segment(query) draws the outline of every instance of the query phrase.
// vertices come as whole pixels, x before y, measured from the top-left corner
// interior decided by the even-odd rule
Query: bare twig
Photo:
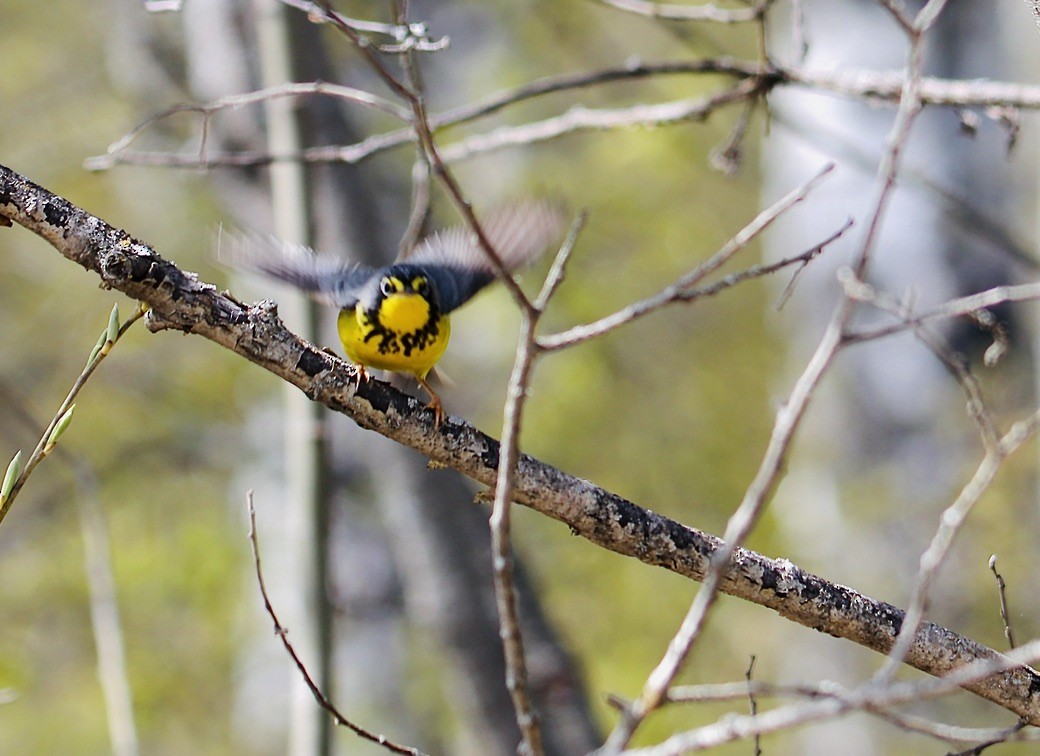
[[[282,625],[268,595],[263,575],[256,523],[256,516],[253,500],[253,493],[251,489],[246,495],[247,507],[249,519],[249,530],[247,535],[253,553],[255,572],[264,607],[274,626],[274,630],[318,704],[330,715],[337,726],[344,726],[362,738],[382,746],[390,752],[412,756],[427,756],[416,748],[399,745],[391,741],[383,735],[373,733],[351,721],[341,714],[321,690],[311,677],[305,665],[296,652],[288,638],[288,629]]]
[[[906,8],[901,0],[879,0],[880,4],[887,10],[907,34],[914,34],[914,25],[913,21],[906,13]]]
[[[988,565],[994,575],[998,592],[1001,619],[1004,627],[1004,633],[1010,649],[1012,649],[1016,647],[1007,604],[1006,593],[1006,585],[1002,576],[997,570],[997,557],[994,553],[990,558]]]
[[[510,539],[510,511],[514,493],[522,415],[536,352],[535,331],[544,308],[563,278],[568,260],[587,217],[583,213],[576,221],[556,257],[532,311],[521,311],[520,333],[514,364],[507,391],[507,399],[503,412],[503,431],[495,493],[490,521],[493,569],[497,603],[506,662],[506,683],[516,712],[518,725],[524,738],[524,751],[531,756],[539,756],[544,752],[538,719],[530,697],[523,643],[512,571],[512,553]]]
[[[540,350],[549,351],[565,348],[601,335],[674,302],[689,300],[696,284],[721,267],[767,228],[781,215],[806,197],[811,190],[832,170],[833,166],[829,164],[801,186],[793,190],[758,215],[727,242],[712,256],[672,284],[655,294],[591,323],[573,327],[560,333],[539,337],[537,343]]]
[[[929,546],[922,555],[906,618],[886,664],[875,676],[879,683],[890,680],[901,663],[915,633],[922,620],[930,588],[953,541],[967,517],[981,496],[987,489],[998,471],[1004,459],[1040,431],[1040,410],[1028,419],[1016,423],[994,448],[988,449],[975,473],[952,504],[945,510],[940,520],[940,525]]]
[[[203,165],[214,157],[207,152],[207,133],[210,120],[219,112],[282,98],[315,95],[327,96],[364,105],[392,116],[405,122],[409,121],[409,112],[390,100],[359,89],[317,81],[304,83],[285,83],[242,94],[229,95],[204,103],[184,103],[175,105],[149,116],[108,147],[106,154],[85,159],[84,166],[89,170],[105,170],[123,162],[125,155],[130,154],[129,148],[141,134],[156,124],[180,113],[194,113],[203,117],[198,149],[194,155],[197,162]],[[289,156],[275,157],[272,152],[267,162],[278,162],[285,159],[294,159]]]
[[[972,374],[966,361],[962,356],[952,353],[939,334],[923,322],[918,322],[913,325],[914,334],[937,358],[958,381],[966,395],[968,412],[978,428],[984,449],[995,449],[999,444],[999,436],[994,419],[986,407],[979,384]],[[906,322],[911,320],[912,305],[881,293],[865,282],[855,279],[848,270],[839,271],[839,279],[843,286],[845,296],[851,300],[867,303]],[[864,339],[846,339],[846,343],[855,343]]]
[[[742,146],[747,130],[759,101],[756,97],[746,101],[741,112],[726,138],[723,142],[711,151],[709,158],[712,167],[730,177],[734,176],[740,168],[742,153]]]
[[[701,634],[708,615],[716,601],[722,576],[729,569],[731,556],[751,532],[777,483],[793,437],[824,374],[842,345],[842,334],[853,310],[853,301],[845,299],[840,302],[807,366],[795,384],[788,400],[777,413],[772,434],[757,473],[727,525],[724,537],[725,544],[713,557],[710,569],[686,616],[661,660],[647,678],[641,695],[623,715],[604,746],[606,753],[614,753],[625,747],[646,716],[659,706],[693,646]],[[916,116],[922,107],[919,97],[921,70],[921,34],[911,35],[902,96],[878,171],[865,233],[854,258],[853,269],[861,280],[868,266],[880,224],[894,185],[900,155]]]
[[[1012,737],[1020,734],[1027,724],[1021,721],[1003,730],[996,733],[991,737],[986,739],[982,742],[960,752],[947,754],[947,756],[978,756],[991,747],[1013,741],[1036,741],[1037,737]],[[1028,734],[1035,735],[1035,731]]]
[[[492,560],[501,635],[506,661],[506,685],[512,699],[523,741],[522,752],[527,756],[541,756],[544,752],[539,721],[530,697],[522,635],[519,622],[518,605],[513,579],[513,560],[510,542],[510,515],[516,468],[519,457],[519,436],[522,413],[535,355],[534,336],[538,315],[522,310],[519,340],[503,413],[503,431],[498,475],[490,520]]]
[[[747,695],[749,702],[750,715],[753,717],[757,715],[758,711],[758,706],[754,691],[752,684],[752,675],[757,657],[751,655],[748,667],[745,673],[745,677],[747,681]],[[761,756],[760,735],[756,733],[753,737],[753,752],[754,756]]]
[[[800,262],[778,299],[774,308],[778,311],[782,309],[792,294],[800,277],[810,262],[828,246],[839,238],[853,226],[853,220],[849,217],[844,225],[831,235],[802,255],[794,258],[786,258],[773,265],[778,265],[796,261]]]
[[[937,320],[961,317],[972,317],[975,313],[1004,304],[1040,300],[1040,282],[1016,285],[1000,286],[974,294],[950,300],[915,314],[906,312],[898,323],[866,327],[849,330],[845,336],[845,340],[850,343],[875,339],[894,334]]]
[[[733,102],[745,102],[761,94],[765,85],[761,79],[748,78],[710,95],[662,103],[636,105],[622,108],[595,109],[576,106],[558,116],[513,127],[501,127],[484,134],[477,134],[445,146],[442,151],[443,161],[452,163],[502,149],[540,143],[583,131],[602,131],[647,126],[659,126],[702,120],[718,109]]]
[[[931,584],[960,526],[995,475],[1005,456],[1034,434],[1040,417],[1039,413],[1029,421],[1017,423],[996,445],[988,445],[985,455],[975,474],[944,514],[939,528],[929,547],[922,556],[906,618],[886,663],[874,677],[873,683],[881,687],[892,680],[921,622]],[[910,42],[904,95],[893,131],[891,146],[883,158],[882,167],[888,166],[887,178],[881,188],[877,209],[861,258],[855,267],[856,276],[863,280],[869,256],[870,243],[878,230],[881,211],[895,181],[895,168],[901,148],[907,138],[912,121],[921,108],[919,95],[924,33],[936,20],[945,3],[941,0],[930,0],[918,15],[907,34]]]
[[[664,20],[699,21],[707,21],[724,24],[744,23],[757,20],[760,13],[759,6],[766,6],[771,3],[758,3],[753,7],[737,9],[721,9],[712,4],[694,5],[679,5],[656,2],[648,0],[601,0],[603,3],[628,12]]]
[[[826,719],[831,719],[855,711],[876,711],[912,701],[947,695],[954,692],[968,680],[984,678],[1008,664],[1028,664],[1040,657],[1040,641],[1034,641],[1012,652],[1006,658],[966,665],[944,678],[914,682],[899,682],[883,687],[865,685],[844,695],[799,703],[771,710],[756,716],[729,716],[709,726],[672,736],[657,746],[626,750],[626,756],[673,756],[703,750],[759,734],[767,734]]]
[[[373,44],[360,34],[376,34],[389,37],[393,40],[393,44],[382,44],[377,47],[381,52],[394,53],[410,50],[433,52],[445,49],[449,44],[449,40],[446,36],[436,40],[430,40],[428,29],[424,23],[402,24],[393,25],[347,17],[332,10],[327,3],[304,0],[280,0],[286,5],[306,12],[311,20],[318,23],[325,22],[332,23],[342,28],[349,28],[366,48]]]
[[[841,70],[819,69],[712,58],[651,63],[636,62],[620,66],[541,79],[428,118],[432,131],[465,123],[534,97],[615,81],[664,75],[721,74],[737,77],[746,85],[738,91],[728,90],[708,98],[643,105],[627,109],[575,110],[541,122],[501,128],[485,135],[477,135],[442,148],[442,160],[448,163],[484,152],[551,139],[579,130],[624,128],[645,125],[668,125],[705,117],[712,110],[729,101],[746,100],[753,91],[764,93],[776,86],[800,86],[851,98],[895,102],[902,96],[903,73],[847,68]],[[87,160],[88,168],[103,169],[122,164],[200,168],[261,165],[284,161],[357,163],[379,153],[416,141],[416,133],[410,128],[371,136],[353,145],[312,147],[295,154],[273,154],[258,151],[229,153],[183,154],[121,150]],[[987,80],[953,80],[921,77],[919,95],[922,104],[959,108],[1040,109],[1040,86]],[[123,148],[134,135],[133,131],[118,142]],[[193,111],[204,106],[183,106]]]
[[[441,157],[435,144],[422,93],[403,83],[394,76],[360,36],[348,25],[337,20],[334,13],[329,9],[327,1],[323,0],[320,4],[326,11],[334,24],[358,49],[378,76],[399,96],[408,101],[412,111],[412,125],[421,147],[435,175],[440,181],[465,222],[473,231],[480,246],[514,300],[521,309],[530,312],[533,306],[519,285],[506,268],[497,252],[487,237],[463,191]]]
[[[813,684],[783,685],[760,681],[749,682],[675,686],[668,691],[668,702],[674,704],[736,701],[747,698],[749,694],[757,698],[794,698],[806,700],[816,700],[826,698],[844,699],[850,695],[850,689],[830,681]],[[907,731],[926,735],[937,740],[950,743],[965,743],[981,741],[994,742],[1006,742],[1013,737],[1017,741],[1040,741],[1040,730],[1035,729],[1023,732],[1024,723],[1020,721],[1008,727],[996,728],[965,727],[936,722],[879,705],[865,709],[865,713],[873,715]]]

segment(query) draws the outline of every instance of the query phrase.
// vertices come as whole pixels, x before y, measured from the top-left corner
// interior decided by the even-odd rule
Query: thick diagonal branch
[[[160,257],[152,248],[0,165],[0,216],[23,226],[51,243],[61,254],[99,276],[103,284],[151,306],[150,330],[172,329],[198,334],[261,366],[303,391],[308,397],[352,418],[356,423],[414,449],[486,485],[494,485],[499,461],[499,443],[467,424],[452,417],[436,431],[432,414],[414,399],[379,381],[357,382],[355,370],[345,362],[294,335],[283,326],[273,304],[267,302],[246,306]],[[717,538],[646,510],[616,495],[526,455],[520,455],[513,499],[567,525],[573,532],[606,549],[700,581],[723,543]],[[745,549],[737,549],[719,587],[722,592],[769,608],[800,624],[887,654],[905,618],[900,609],[806,572],[785,560],[774,560]],[[917,631],[904,661],[918,669],[940,677],[974,661],[1001,658],[998,652],[937,625],[925,622]],[[1040,725],[1040,673],[1020,665],[987,678],[966,683],[963,687],[1021,716],[1033,725]]]

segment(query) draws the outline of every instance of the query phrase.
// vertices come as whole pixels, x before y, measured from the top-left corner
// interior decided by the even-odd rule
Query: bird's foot
[[[369,383],[372,379],[371,375],[362,364],[355,365],[357,371],[356,378],[356,389],[360,389],[363,384]]]
[[[431,401],[425,407],[434,413],[434,424],[435,430],[439,429],[447,417],[443,407],[440,398],[424,378],[416,376],[418,381],[431,398]]]
[[[438,396],[434,395],[432,400],[426,405],[426,409],[432,410],[434,414],[434,424],[435,430],[439,429],[447,417]]]

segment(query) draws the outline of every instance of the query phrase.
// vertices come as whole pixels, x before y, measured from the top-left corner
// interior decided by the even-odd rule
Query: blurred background
[[[137,326],[128,332],[84,390],[61,450],[37,470],[0,530],[0,747],[3,753],[383,753],[345,730],[328,733],[263,613],[247,537],[246,490],[254,491],[265,572],[280,619],[311,661],[340,710],[368,728],[436,754],[512,754],[518,739],[504,683],[491,588],[485,506],[473,502],[476,487],[340,417],[302,409],[277,379],[206,341]],[[858,239],[893,109],[801,90],[776,92],[753,116],[733,175],[712,169],[710,155],[728,140],[741,109],[724,109],[703,123],[583,133],[481,156],[452,166],[477,209],[523,194],[554,194],[591,213],[566,280],[545,319],[546,330],[588,321],[656,291],[696,265],[770,203],[833,160],[836,175],[729,268],[801,253],[853,218],[860,225],[807,270],[783,310],[775,307],[790,275],[754,281],[688,307],[674,307],[538,363],[521,440],[524,451],[669,517],[719,535],[757,468],[777,408],[814,347],[839,292],[834,277]],[[312,312],[268,282],[232,277],[212,262],[213,230],[219,222],[262,232],[276,229],[269,167],[120,166],[93,173],[83,165],[146,118],[178,103],[207,101],[271,84],[270,35],[289,52],[286,80],[323,80],[386,92],[345,38],[293,11],[259,2],[186,1],[179,12],[155,13],[133,0],[98,3],[0,1],[5,70],[0,79],[0,162],[133,234],[179,265],[247,300],[275,298],[289,324],[338,349],[329,311]],[[748,546],[904,607],[921,551],[982,453],[960,389],[934,357],[911,337],[894,337],[843,352],[813,406],[774,501]],[[514,529],[531,671],[552,754],[581,753],[598,744],[615,721],[606,695],[635,696],[697,592],[695,583],[595,548],[539,515],[516,508]],[[1035,120],[1025,113],[1015,146],[992,113],[929,109],[917,125],[879,245],[872,283],[924,305],[996,285],[1037,279]],[[411,14],[451,47],[417,56],[432,113],[541,77],[644,61],[757,56],[757,27],[663,22],[593,2],[411,2]],[[24,230],[0,230],[0,460],[31,447],[81,369],[114,303],[126,317],[136,308]],[[997,553],[1019,639],[1033,638],[1038,616],[1030,582],[1037,569],[1036,449],[1033,444],[1011,459],[960,537],[931,602],[929,618],[996,648],[1006,648],[988,557]],[[879,655],[784,621],[765,609],[723,598],[681,679],[690,683],[742,680],[753,656],[756,680],[860,683],[879,666]],[[307,228],[315,246],[372,263],[392,260],[408,221],[415,149],[407,144],[358,163],[315,163],[305,169]],[[447,409],[497,437],[518,320],[507,293],[496,287],[458,313],[443,367]],[[928,46],[928,73],[959,78],[1034,79],[1040,35],[1021,1],[951,3]],[[806,66],[893,69],[904,65],[903,38],[875,0],[804,1]],[[981,362],[993,336],[967,323],[951,324],[944,336],[971,361],[1001,428],[1036,407],[1034,307],[996,311],[1009,336],[1009,354],[992,368]],[[437,135],[441,144],[583,107],[607,108],[696,97],[724,86],[723,77],[670,75],[551,94]],[[858,714],[763,740],[767,753],[936,753],[943,746]],[[303,145],[345,145],[398,126],[388,118],[332,99],[296,100]],[[208,125],[208,152],[265,151],[270,109],[255,105],[217,113]],[[183,112],[147,128],[133,149],[186,156],[197,155],[202,119]],[[1005,726],[1013,717],[966,694],[917,705],[912,711],[962,725]],[[745,703],[666,708],[640,732],[640,744],[747,707]],[[803,54],[787,2],[778,2],[768,28],[774,58],[793,63]],[[319,477],[312,509],[298,510],[300,464],[283,453],[316,439]],[[386,3],[356,2],[337,6],[352,17],[388,20]],[[449,202],[434,185],[432,229],[457,222]],[[523,277],[533,291],[547,268],[546,261]]]

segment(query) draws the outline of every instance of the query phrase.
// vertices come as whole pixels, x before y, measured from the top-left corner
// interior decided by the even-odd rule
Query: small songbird
[[[471,229],[459,226],[443,230],[421,241],[413,251],[387,267],[375,268],[326,255],[270,237],[233,236],[219,243],[218,257],[234,267],[257,271],[292,284],[320,300],[339,308],[337,328],[346,355],[367,377],[366,367],[413,375],[431,397],[428,407],[433,410],[438,427],[445,417],[440,398],[425,379],[445,351],[450,337],[450,314],[496,278],[496,270]],[[522,199],[478,217],[481,227],[507,271],[512,272],[537,258],[560,239],[566,218],[556,202]]]

